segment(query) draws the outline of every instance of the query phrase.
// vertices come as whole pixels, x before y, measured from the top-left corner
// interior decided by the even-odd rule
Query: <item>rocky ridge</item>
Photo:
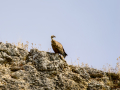
[[[0,90],[120,90],[119,88],[119,84],[117,86],[113,88],[113,82],[111,81],[109,76],[108,73],[92,68],[86,67],[79,67],[71,65],[68,65],[66,61],[58,54],[42,51],[37,50],[39,49],[31,49],[30,52],[9,43],[3,44],[5,43],[1,43],[0,46]],[[118,78],[115,81],[119,82],[119,77],[115,76]]]

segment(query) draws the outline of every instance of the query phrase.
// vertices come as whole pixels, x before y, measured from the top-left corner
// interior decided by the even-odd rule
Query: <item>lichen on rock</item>
[[[68,65],[66,61],[58,54],[42,51],[37,50],[39,49],[31,49],[30,52],[27,51],[21,48],[17,48],[17,47],[9,43],[3,44],[5,43],[1,43],[0,46],[0,90],[110,90],[110,85],[108,85],[109,80],[110,81],[105,72],[95,69],[83,67],[74,66],[72,65]]]

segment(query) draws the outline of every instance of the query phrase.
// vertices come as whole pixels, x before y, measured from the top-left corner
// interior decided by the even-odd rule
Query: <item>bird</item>
[[[53,38],[57,37],[53,35],[51,37],[51,44],[52,48],[55,53],[59,53],[59,54],[63,55],[64,59],[67,55],[61,43],[60,43],[53,39]]]

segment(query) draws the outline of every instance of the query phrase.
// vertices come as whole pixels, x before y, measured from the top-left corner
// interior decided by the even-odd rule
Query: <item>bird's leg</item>
[[[62,55],[58,55],[61,57],[59,58],[63,60],[64,59]]]

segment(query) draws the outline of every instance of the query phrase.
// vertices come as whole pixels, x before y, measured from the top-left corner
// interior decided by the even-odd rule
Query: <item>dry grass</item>
[[[118,59],[117,57],[117,61],[116,66],[114,69],[111,65],[107,64],[107,66],[103,66],[102,70],[103,68],[103,71],[110,73],[115,73],[119,75],[120,77],[120,55]]]
[[[16,46],[18,47],[16,48],[22,48],[26,50],[28,50],[28,47],[29,43],[30,42],[26,41],[26,44],[24,44],[20,42],[18,42]],[[14,43],[13,42],[13,44],[14,44]]]
[[[42,47],[41,49],[41,44],[38,45],[38,48],[36,44],[31,43],[31,48],[29,48],[29,43],[30,42],[26,41],[26,44],[19,42],[15,44],[16,43],[13,43],[11,44],[17,46],[17,48],[21,48],[27,50],[27,51],[32,48],[33,49],[40,49],[41,51]],[[7,41],[6,42],[7,44]]]

